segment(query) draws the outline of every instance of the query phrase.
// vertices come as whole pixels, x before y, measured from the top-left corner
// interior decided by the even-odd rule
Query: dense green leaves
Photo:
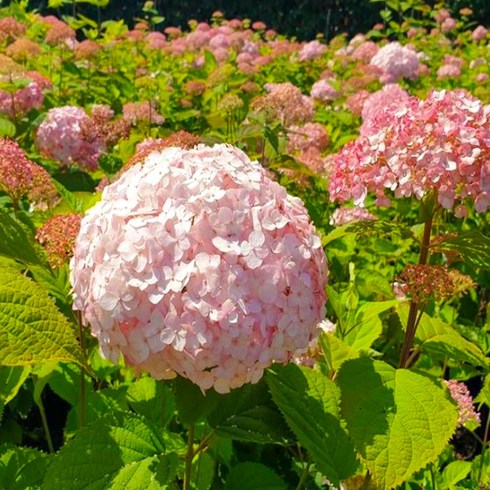
[[[347,429],[363,462],[372,474],[377,488],[388,490],[399,485],[428,463],[435,460],[442,451],[457,426],[457,414],[456,409],[446,392],[425,376],[405,369],[396,370],[384,362],[364,357],[346,362],[342,365],[336,381],[341,391],[341,414],[346,423]]]
[[[6,404],[14,398],[22,385],[29,375],[31,370],[29,366],[23,366],[7,367],[0,367],[0,421],[1,423],[4,408]]]
[[[0,364],[13,366],[31,364],[53,360],[78,362],[82,362],[80,352],[72,326],[58,310],[44,289],[23,275],[15,269],[5,268],[0,271]]]
[[[309,451],[318,468],[332,483],[337,484],[354,473],[358,465],[353,445],[339,419],[339,393],[337,387],[319,371],[290,364],[285,367],[276,366],[267,373],[267,380],[274,401],[278,406],[301,444]]]
[[[217,434],[223,437],[260,443],[284,443],[290,435],[282,417],[272,401],[266,385],[263,381],[255,385],[247,385],[226,395],[221,397],[216,407],[208,419],[211,426],[215,428]]]
[[[160,431],[156,429],[142,417],[131,413],[114,413],[101,418],[83,429],[59,451],[48,469],[43,487],[46,490],[57,488],[84,489],[106,489],[149,488],[153,489],[164,488],[171,483],[179,464],[177,456],[173,453],[166,454],[166,447]]]
[[[264,465],[256,463],[240,463],[232,468],[228,474],[224,490],[255,490],[260,488],[262,490],[285,490],[288,488],[285,482],[271,469]]]

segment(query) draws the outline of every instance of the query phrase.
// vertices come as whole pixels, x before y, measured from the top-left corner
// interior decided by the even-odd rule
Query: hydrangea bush
[[[385,2],[381,23],[365,34],[308,40],[288,39],[260,21],[231,19],[216,11],[209,21],[190,20],[186,26],[169,26],[153,2],[147,2],[135,22],[92,20],[90,16],[105,3],[69,2],[71,16],[40,15],[18,1],[0,9],[0,489],[160,488],[181,489],[323,488],[406,489],[487,488],[490,484],[489,266],[490,262],[490,102],[489,33],[468,8],[455,11],[418,2]]]

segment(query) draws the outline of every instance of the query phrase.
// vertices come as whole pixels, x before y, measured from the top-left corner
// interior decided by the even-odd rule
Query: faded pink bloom
[[[329,138],[325,127],[319,123],[307,123],[302,126],[293,125],[289,127],[287,135],[288,135],[288,144],[287,151],[292,153],[298,151],[303,152],[310,148],[314,148],[321,152],[325,150],[329,143]]]
[[[348,110],[352,113],[357,116],[361,116],[363,108],[365,101],[369,98],[371,94],[366,90],[360,90],[347,98],[345,103]]]
[[[154,101],[142,101],[140,102],[128,102],[123,105],[123,118],[133,125],[137,125],[140,122],[149,122],[153,124],[163,124],[164,118],[157,112]]]
[[[339,96],[339,92],[330,84],[328,80],[321,79],[313,84],[310,94],[311,98],[317,100],[325,102],[329,100],[336,100]]]
[[[474,409],[473,400],[467,387],[463,382],[459,382],[455,380],[446,380],[444,381],[450,392],[452,398],[457,403],[459,416],[458,421],[459,425],[464,426],[467,422],[472,421],[478,424],[480,423],[480,414]]]
[[[487,73],[479,73],[476,77],[476,81],[479,83],[484,83],[488,81],[490,77]]]
[[[60,267],[65,263],[73,256],[73,252],[75,241],[80,229],[81,215],[73,213],[70,214],[54,216],[44,223],[36,232],[36,239],[46,250],[49,262],[52,267]]]
[[[353,208],[344,206],[336,209],[332,214],[330,220],[330,224],[334,226],[341,226],[349,223],[362,221],[369,220],[377,220],[378,218],[364,208],[356,207]]]
[[[450,18],[450,13],[445,9],[443,8],[441,9],[435,13],[434,17],[437,23],[442,24],[442,22],[448,18]]]
[[[94,57],[102,48],[102,46],[94,41],[87,39],[77,44],[74,50],[75,58],[78,59],[90,59]]]
[[[440,67],[437,71],[437,78],[440,80],[446,78],[459,78],[461,75],[461,68],[456,65],[450,64],[445,64]]]
[[[456,21],[453,17],[448,17],[442,22],[441,26],[441,30],[443,33],[447,33],[453,31],[456,27]]]
[[[305,165],[311,170],[316,173],[322,174],[325,173],[325,165],[326,167],[325,159],[318,148],[312,146],[307,148],[301,152],[296,156],[296,159]]]
[[[83,135],[83,126],[91,120],[82,108],[71,106],[64,106],[55,108],[49,110],[45,119],[38,128],[35,139],[36,145],[41,153],[46,157],[59,162],[64,166],[68,166],[74,163],[89,170],[96,170],[99,157],[105,150],[105,145],[103,141],[99,139],[89,140]]]
[[[33,58],[37,56],[41,50],[40,45],[26,38],[19,38],[7,47],[5,53],[13,59],[17,61],[26,61]]]
[[[405,103],[409,101],[409,94],[397,84],[387,84],[380,90],[370,95],[364,103],[362,111],[363,122],[360,130],[360,134],[366,136],[370,134],[374,134],[382,128],[390,124],[395,113],[403,107]]]
[[[238,149],[226,145],[200,146],[189,151],[174,147],[148,155],[144,163],[132,166],[115,182],[104,188],[101,200],[83,218],[71,265],[71,281],[74,293],[74,308],[82,312],[105,356],[116,362],[120,354],[139,371],[147,371],[157,379],[169,379],[178,374],[191,380],[203,390],[212,388],[223,394],[246,383],[256,383],[273,361],[288,362],[297,350],[305,348],[316,334],[316,325],[324,318],[326,264],[321,242],[301,201],[288,195],[285,189],[267,177],[264,169]]]
[[[481,101],[463,90],[447,91],[431,91],[425,101],[412,96],[401,110],[394,113],[389,125],[380,128],[378,132],[366,136],[361,136],[355,141],[347,144],[334,158],[334,167],[330,182],[330,199],[343,201],[353,198],[356,205],[362,206],[368,192],[375,192],[380,205],[389,205],[389,199],[385,190],[392,190],[396,198],[414,196],[419,200],[430,190],[437,191],[439,205],[449,210],[467,198],[473,201],[477,212],[485,212],[490,205],[490,105],[483,105]]]
[[[352,54],[352,58],[355,60],[361,61],[365,63],[369,63],[373,57],[379,50],[378,45],[372,41],[366,41],[361,44],[357,46]]]
[[[5,17],[0,20],[0,42],[10,39],[14,39],[20,37],[24,34],[26,30],[26,26],[22,23],[18,21],[13,17]]]
[[[18,202],[21,198],[27,194],[32,182],[32,173],[31,168],[32,162],[28,160],[23,151],[15,141],[8,139],[0,139],[0,190],[4,192],[11,198],[14,203]]]
[[[488,35],[488,31],[483,25],[479,25],[473,30],[472,35],[471,34],[473,40],[477,42],[486,39],[487,35]]]
[[[301,62],[305,61],[309,61],[321,57],[325,53],[327,49],[326,45],[321,43],[317,40],[309,42],[304,45],[299,52],[298,56],[298,60]]]
[[[397,81],[401,78],[408,78],[415,79],[417,76],[417,72],[419,64],[419,59],[416,52],[406,47],[401,46],[398,42],[391,42],[381,48],[372,58],[370,64],[382,70],[383,74],[379,79],[384,83],[393,83]]]

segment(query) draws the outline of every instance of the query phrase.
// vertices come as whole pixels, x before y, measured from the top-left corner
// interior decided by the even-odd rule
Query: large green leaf
[[[265,490],[285,490],[288,488],[285,482],[271,469],[264,465],[257,463],[248,462],[238,464],[231,469],[227,477],[224,490],[254,490],[258,489]]]
[[[241,388],[221,397],[216,407],[208,419],[211,426],[215,428],[217,434],[223,437],[239,440],[261,443],[283,443],[290,434],[282,416],[277,410],[270,396],[266,383],[262,381],[255,385],[246,385]]]
[[[372,474],[376,487],[380,489],[391,489],[401,484],[417,471],[436,459],[444,448],[457,426],[457,410],[445,391],[426,376],[404,369],[396,369],[381,361],[375,361],[367,357],[346,361],[342,366],[336,379],[341,391],[341,414],[347,425],[347,429],[363,462]]]
[[[13,258],[27,265],[31,264],[40,265],[42,262],[36,253],[35,248],[31,245],[31,241],[26,232],[24,226],[8,215],[5,211],[0,209],[0,255],[2,255]]]
[[[7,490],[24,490],[34,488],[38,488],[42,481],[51,457],[46,454],[31,448],[23,447],[10,447],[5,445],[0,448],[0,488]]]
[[[20,366],[10,367],[4,366],[0,368],[0,421],[1,423],[4,406],[16,396],[20,388],[29,375],[31,370],[30,366]]]
[[[291,364],[285,367],[277,366],[267,372],[267,382],[271,391],[273,399],[285,417],[287,422],[297,437],[299,441],[310,453],[318,468],[332,483],[337,485],[342,480],[354,474],[358,466],[353,445],[340,421],[339,414],[339,394],[337,386],[319,371]]]
[[[59,311],[44,289],[15,269],[11,268],[0,269],[0,365],[25,365],[48,361],[70,361],[78,363],[82,363],[82,356],[72,326],[65,317]]]
[[[367,302],[362,304],[356,311],[352,321],[347,323],[344,327],[346,331],[346,335],[342,339],[353,348],[358,351],[363,351],[369,349],[374,341],[382,334],[382,323],[379,315],[383,312],[399,304],[399,300],[390,300],[392,301],[374,302]]]
[[[417,328],[415,340],[419,343],[422,350],[447,356],[452,359],[467,362],[475,366],[483,366],[488,368],[489,364],[489,360],[479,348],[478,346],[467,340],[456,331],[451,325],[447,324],[440,320],[423,313]],[[401,305],[397,308],[397,312],[403,325],[407,325],[409,308],[407,305]]]
[[[160,431],[155,428],[145,419],[133,413],[126,412],[110,414],[81,429],[58,453],[49,467],[44,482],[43,489],[48,490],[54,489],[87,490],[105,489],[150,488],[154,490],[170,485],[179,463],[177,458],[171,453],[165,455],[165,443]]]
[[[437,250],[455,253],[459,255],[464,262],[469,264],[475,268],[480,268],[488,269],[490,266],[490,238],[484,235],[478,230],[473,230],[460,233],[456,236],[450,236],[437,245]]]
[[[329,369],[334,372],[339,369],[343,362],[358,357],[360,354],[349,345],[339,338],[332,334],[323,333],[319,338],[319,342]]]
[[[214,409],[218,402],[220,396],[213,390],[209,390],[204,394],[197,385],[186,379],[181,377],[177,377],[174,382],[175,398],[178,415],[182,423],[187,425],[205,417]]]

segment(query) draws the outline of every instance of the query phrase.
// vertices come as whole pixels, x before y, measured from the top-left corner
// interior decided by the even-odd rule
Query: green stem
[[[40,397],[39,401],[38,406],[40,412],[42,423],[45,433],[46,439],[50,453],[54,453],[55,452],[50,432],[42,399]]]
[[[488,443],[488,438],[490,430],[490,416],[487,417],[487,418],[482,445],[481,457],[479,466],[477,483],[480,484],[480,482],[483,470],[484,461],[485,453],[487,449]]]
[[[417,320],[419,305],[419,301],[412,299],[410,306],[409,314],[404,341],[401,352],[399,366],[402,368],[408,367],[408,360],[410,356],[410,351],[412,347],[415,334],[418,323]],[[425,222],[419,260],[419,265],[424,265],[427,263],[429,255],[430,240],[434,214],[433,212]]]
[[[195,424],[191,423],[189,427],[188,436],[188,441],[186,458],[185,467],[185,472],[183,486],[183,490],[190,490],[191,486],[192,466],[192,462],[194,455],[194,448],[193,450],[195,431]]]

